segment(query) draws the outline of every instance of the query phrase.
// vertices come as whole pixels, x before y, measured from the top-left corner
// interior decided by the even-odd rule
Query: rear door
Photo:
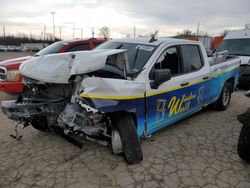
[[[147,134],[150,134],[183,118],[197,111],[205,104],[208,97],[208,84],[206,84],[209,79],[210,71],[208,66],[204,64],[200,46],[197,44],[185,44],[183,45],[175,45],[169,46],[162,50],[159,55],[148,75],[148,83],[146,93],[147,97],[146,101],[147,105]],[[152,76],[155,69],[170,69],[172,74],[171,79],[161,84],[157,89],[154,89],[149,85],[154,81]]]

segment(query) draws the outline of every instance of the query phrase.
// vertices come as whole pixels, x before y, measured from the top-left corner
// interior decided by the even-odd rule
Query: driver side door
[[[164,50],[163,50],[155,63],[149,74],[149,79],[151,84],[149,84],[146,91],[147,117],[147,134],[149,135],[158,130],[164,127],[168,126],[177,121],[184,118],[197,111],[203,106],[204,102],[206,87],[203,82],[204,73],[207,71],[202,60],[200,50],[198,45],[177,45],[175,46],[168,47]],[[171,79],[162,83],[156,88],[151,86],[154,81],[154,73],[156,69],[160,69],[164,70],[169,69],[171,72]],[[189,53],[188,54],[189,61],[184,62],[185,53]]]

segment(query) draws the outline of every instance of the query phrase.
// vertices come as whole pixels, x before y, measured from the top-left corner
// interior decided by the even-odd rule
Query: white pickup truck
[[[124,153],[126,160],[130,163],[135,163],[142,160],[142,151],[140,145],[140,138],[147,137],[155,132],[197,112],[207,105],[212,104],[219,110],[225,110],[229,105],[231,94],[236,88],[238,82],[240,59],[232,57],[226,57],[222,60],[218,58],[213,60],[212,66],[209,62],[204,47],[198,42],[168,38],[150,39],[144,38],[124,39],[108,41],[92,51],[76,52],[52,55],[41,57],[35,57],[22,64],[20,71],[24,77],[25,91],[19,97],[17,101],[5,101],[1,103],[3,111],[8,117],[25,125],[31,124],[33,127],[42,131],[55,130],[79,141],[84,137],[111,146],[115,154]]]

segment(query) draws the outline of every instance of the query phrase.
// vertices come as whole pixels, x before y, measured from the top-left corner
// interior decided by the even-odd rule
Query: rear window
[[[75,51],[79,51],[90,50],[89,43],[83,43],[81,44],[77,44],[68,48],[66,51],[69,52]]]
[[[186,73],[195,71],[201,69],[203,65],[202,60],[200,53],[200,51],[199,46],[195,45],[182,45],[181,47],[183,59],[184,65],[184,70]]]

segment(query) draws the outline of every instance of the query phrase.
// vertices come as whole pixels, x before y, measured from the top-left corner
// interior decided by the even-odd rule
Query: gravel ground
[[[40,132],[31,127],[26,127],[23,131],[23,139],[19,141],[12,139],[9,135],[14,133],[15,122],[7,119],[0,111],[0,187],[59,187],[87,187],[147,187],[151,188],[156,187],[229,187],[250,188],[250,165],[240,159],[237,154],[237,143],[240,130],[242,125],[236,120],[236,116],[246,110],[250,105],[250,99],[243,95],[244,91],[239,91],[233,94],[231,103],[228,109],[222,112],[218,112],[211,109],[206,109],[178,123],[155,134],[149,139],[143,139],[141,144],[144,156],[144,160],[140,164],[132,165],[128,165],[124,160],[122,156],[116,156],[111,153],[111,149],[104,147],[88,141],[80,149],[53,133],[46,133]],[[0,94],[0,100],[11,98],[15,98],[15,96],[9,96],[5,94]],[[0,59],[3,59],[3,54],[0,52]]]

